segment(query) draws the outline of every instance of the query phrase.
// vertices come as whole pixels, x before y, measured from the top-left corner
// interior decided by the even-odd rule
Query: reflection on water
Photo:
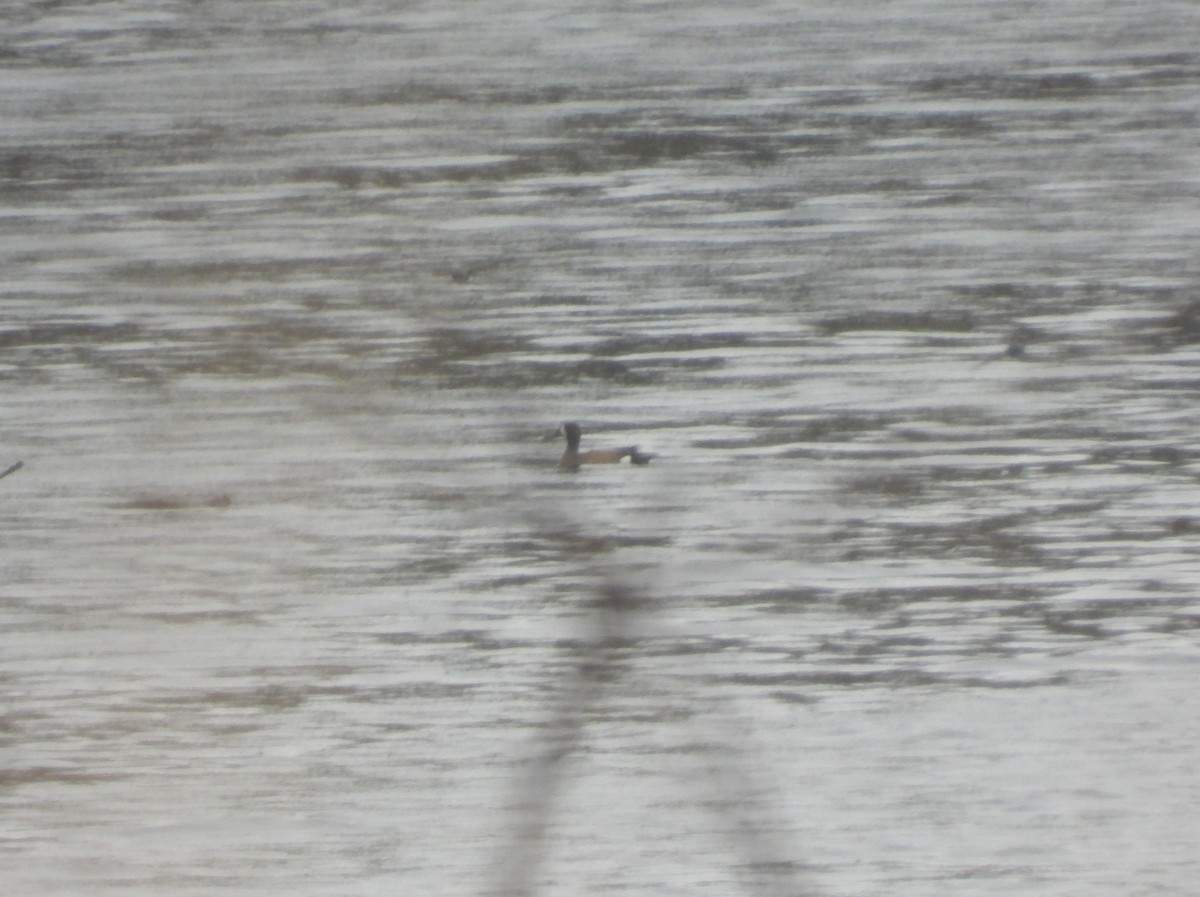
[[[52,5],[4,13],[0,145],[0,404],[5,422],[0,479],[0,793],[5,894],[488,893],[516,858],[522,888],[554,894],[789,892],[773,869],[822,894],[1187,893],[1198,872],[1194,849],[1198,505],[1195,89],[1200,57],[1182,37],[1196,10],[1181,3],[968,10],[908,1],[869,11],[766,2],[741,8],[498,4],[484,17],[430,4]],[[621,673],[584,701],[570,686],[594,642],[592,602],[618,586],[651,602],[615,651]],[[560,473],[545,431],[576,418],[596,445],[639,443],[655,463]],[[576,728],[540,813],[524,759],[537,758],[557,720]]]

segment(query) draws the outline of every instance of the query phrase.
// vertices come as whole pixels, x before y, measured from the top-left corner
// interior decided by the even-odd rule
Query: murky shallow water
[[[19,894],[487,893],[513,843],[525,758],[535,755],[594,625],[588,605],[601,583],[627,581],[654,603],[619,653],[622,673],[590,704],[546,834],[541,893],[747,893],[742,813],[772,833],[812,894],[1190,894],[1195,878],[1197,603],[1197,267],[1196,12],[1190,4],[986,4],[967,14],[949,4],[675,6],[489,3],[487,16],[432,4],[35,5],[3,14],[0,401],[5,427],[0,466],[28,465],[0,482],[1,884]],[[574,417],[591,445],[637,443],[660,455],[649,468],[558,473],[543,432]]]

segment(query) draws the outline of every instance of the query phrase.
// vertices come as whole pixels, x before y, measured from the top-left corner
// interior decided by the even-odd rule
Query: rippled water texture
[[[1199,14],[1193,2],[593,3],[152,2],[12,3],[0,13],[0,469],[26,464],[0,481],[0,888],[13,895],[351,895],[533,893],[572,895],[1192,895],[1200,873],[1196,841],[1200,572]],[[584,425],[584,448],[639,444],[654,462],[559,473],[549,432],[567,419]],[[595,599],[628,596],[615,624]]]

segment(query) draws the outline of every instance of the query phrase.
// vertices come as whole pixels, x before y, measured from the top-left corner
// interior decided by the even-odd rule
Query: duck
[[[633,465],[646,466],[655,455],[649,453],[641,452],[635,444],[613,449],[602,449],[579,452],[582,430],[577,422],[564,422],[554,436],[565,436],[567,445],[558,465],[561,469],[576,470],[583,464],[615,464],[628,457]]]

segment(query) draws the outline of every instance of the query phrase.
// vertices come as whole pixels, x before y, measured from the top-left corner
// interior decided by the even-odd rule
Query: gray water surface
[[[813,895],[1191,895],[1199,878],[1195,746],[1200,737],[1200,508],[1200,153],[1198,8],[1189,2],[731,4],[152,2],[19,4],[0,12],[0,467],[26,462],[0,484],[0,892],[25,896],[489,894],[515,862],[540,894],[786,894],[788,878]],[[570,690],[597,630],[592,599],[616,582],[644,600],[588,701]],[[653,464],[560,473],[546,432],[573,418],[590,446],[641,444]],[[528,766],[564,719],[579,737],[541,805]],[[754,851],[783,862],[759,886]]]

